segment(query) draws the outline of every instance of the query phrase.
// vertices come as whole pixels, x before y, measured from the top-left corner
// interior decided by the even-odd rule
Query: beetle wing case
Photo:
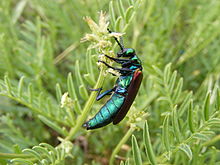
[[[128,94],[125,99],[125,100],[120,109],[113,120],[113,124],[115,125],[119,123],[125,116],[130,108],[136,96],[140,86],[141,82],[143,78],[143,76],[142,71],[138,70],[137,69],[134,73],[131,83],[128,88]]]

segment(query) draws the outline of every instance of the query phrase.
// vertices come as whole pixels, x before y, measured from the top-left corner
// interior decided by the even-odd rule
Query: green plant
[[[97,0],[84,1],[22,0],[1,0],[0,5],[0,113],[0,164],[95,164],[193,164],[220,164],[219,155],[220,98],[219,81],[220,65],[219,30],[220,24],[219,20],[220,4],[218,0],[209,1],[205,0],[176,0],[172,1],[154,0],[101,1]],[[98,58],[105,58],[100,54],[107,54],[113,57],[118,48],[111,36],[106,30],[107,26],[113,31],[119,32],[112,34],[117,37],[123,35],[125,47],[131,47],[135,49],[143,63],[144,78],[138,95],[126,118],[117,126],[110,125],[93,131],[86,131],[81,126],[90,115],[94,115],[106,101],[95,102],[96,93],[87,91],[87,87],[97,88],[102,86],[108,88],[114,85],[115,79],[103,65],[97,65]],[[92,32],[88,35],[90,31],[85,21],[87,22]]]

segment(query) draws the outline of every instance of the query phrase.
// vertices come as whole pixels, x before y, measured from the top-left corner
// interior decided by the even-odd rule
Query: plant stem
[[[121,140],[113,151],[110,159],[110,165],[113,165],[116,154],[119,152],[123,144],[126,143],[126,142],[132,134],[136,127],[132,125],[131,125],[129,129],[125,135]]]
[[[71,128],[71,129],[68,136],[64,139],[67,140],[72,140],[75,135],[81,127],[85,120],[89,111],[90,111],[94,103],[96,96],[96,92],[92,92],[83,110],[81,115],[78,118],[76,122],[76,123],[75,127]],[[102,86],[104,79],[104,70],[102,67],[101,69],[98,80],[94,88],[96,89]]]
[[[30,158],[33,156],[26,154],[16,154],[12,153],[14,154],[10,153],[0,153],[0,158],[3,159],[7,159],[20,158]]]

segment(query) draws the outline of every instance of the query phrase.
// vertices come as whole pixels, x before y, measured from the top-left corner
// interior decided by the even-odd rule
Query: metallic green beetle
[[[97,101],[101,99],[107,95],[111,95],[110,99],[103,105],[99,111],[95,116],[85,123],[83,125],[87,130],[99,128],[107,125],[113,121],[113,124],[117,124],[124,118],[131,106],[136,96],[143,78],[142,69],[142,65],[140,59],[136,55],[135,50],[131,48],[126,48],[115,38],[114,38],[120,47],[121,51],[117,53],[117,58],[115,58],[105,55],[109,59],[114,61],[117,63],[121,64],[122,68],[116,68],[111,66],[104,61],[100,61],[108,67],[119,72],[120,75],[116,82],[115,86],[111,89],[104,92],[100,94],[102,88],[96,89],[91,89],[99,92],[96,99]],[[124,57],[127,59],[120,59],[120,57]],[[112,31],[108,30],[110,33]]]

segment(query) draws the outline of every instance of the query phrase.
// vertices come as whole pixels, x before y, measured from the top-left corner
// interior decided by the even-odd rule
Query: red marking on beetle
[[[136,96],[140,86],[141,82],[143,78],[143,76],[142,71],[138,70],[137,69],[134,73],[131,83],[128,88],[128,95],[126,97],[124,102],[118,112],[113,120],[113,123],[114,125],[119,123],[126,115],[132,104]]]

